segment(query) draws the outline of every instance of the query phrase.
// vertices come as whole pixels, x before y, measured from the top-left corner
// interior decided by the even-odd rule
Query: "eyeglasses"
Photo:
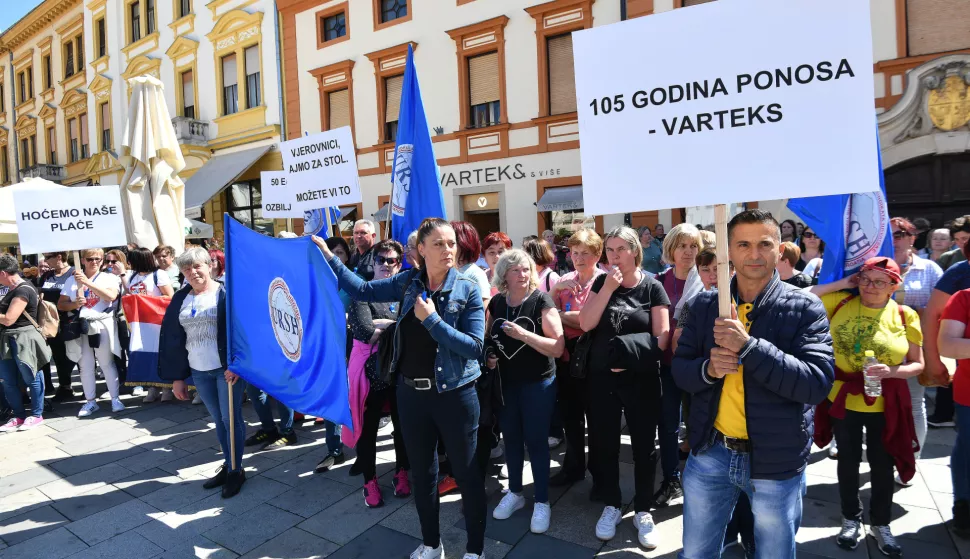
[[[877,289],[884,289],[894,283],[883,280],[873,280],[865,276],[860,276],[858,282],[859,286],[863,287],[867,287],[871,285]]]
[[[85,258],[84,260],[89,263],[94,263],[103,261],[102,260],[102,258],[94,257],[92,258]]]
[[[119,261],[115,259],[110,259],[112,260],[105,260],[105,263],[108,264],[114,264],[119,262]]]
[[[805,231],[807,232],[803,232],[802,237],[805,239],[815,239],[819,237],[814,233]]]
[[[377,256],[375,260],[378,265],[395,265],[400,263],[401,261],[400,257],[389,257]]]
[[[893,238],[896,240],[902,239],[911,236],[911,234],[907,232],[902,230],[898,230],[898,231],[893,232]]]

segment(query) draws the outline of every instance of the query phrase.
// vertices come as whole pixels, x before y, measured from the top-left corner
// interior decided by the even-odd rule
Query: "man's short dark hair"
[[[918,231],[928,231],[931,227],[931,222],[927,218],[923,217],[919,217],[912,220],[912,223]]]
[[[0,254],[0,272],[6,272],[7,274],[14,275],[18,274],[20,270],[20,266],[15,256],[7,253]]]
[[[746,210],[738,214],[731,219],[728,224],[728,237],[729,243],[732,236],[733,231],[736,226],[742,224],[771,224],[774,228],[776,236],[780,242],[780,226],[777,220],[773,217],[771,213],[760,209]]]
[[[970,233],[970,215],[965,215],[955,219],[950,223],[949,228],[952,237],[959,232],[963,232]]]
[[[380,255],[387,252],[393,251],[397,253],[399,257],[404,257],[404,248],[400,243],[393,239],[385,239],[374,245],[373,250],[375,255]]]

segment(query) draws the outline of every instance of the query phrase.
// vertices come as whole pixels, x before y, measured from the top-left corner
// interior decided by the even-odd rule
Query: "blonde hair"
[[[599,257],[603,251],[603,240],[596,231],[590,228],[581,228],[571,235],[567,242],[567,247],[571,249],[575,246],[584,246]]]
[[[627,243],[630,249],[634,254],[634,259],[637,269],[641,266],[643,257],[642,246],[636,231],[629,227],[625,226],[617,226],[610,231],[605,237],[604,241],[604,245],[614,238],[620,239]]]
[[[503,253],[496,264],[491,283],[498,291],[504,294],[508,295],[508,286],[505,277],[510,269],[517,266],[529,266],[531,279],[529,288],[530,292],[538,287],[539,283],[536,269],[536,265],[528,253],[520,249],[509,249]]]
[[[80,251],[81,258],[96,257],[103,259],[104,255],[104,250],[100,248],[95,248],[93,249],[87,249]]]
[[[699,233],[702,239],[702,243],[701,249],[708,248],[716,249],[717,239],[715,233],[711,231],[705,230],[701,230]]]
[[[674,265],[674,251],[680,244],[686,240],[692,240],[697,246],[699,250],[704,248],[704,241],[699,231],[694,225],[683,223],[674,227],[670,232],[666,234],[662,247],[663,261],[670,265]]]

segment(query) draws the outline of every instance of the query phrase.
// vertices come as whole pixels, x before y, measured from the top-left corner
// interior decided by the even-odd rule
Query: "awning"
[[[185,226],[185,239],[209,239],[213,237],[214,233],[213,225],[194,220],[187,220],[187,224]]]
[[[372,215],[374,222],[384,222],[388,220],[389,204],[385,203],[379,210]]]
[[[259,159],[268,152],[272,145],[264,146],[227,154],[217,155],[213,157],[185,181],[185,199],[186,217],[197,217],[201,215],[201,207],[209,200],[235,181],[243,174]]]
[[[583,209],[584,205],[583,198],[583,187],[581,185],[565,187],[550,188],[545,191],[536,205],[538,212],[559,211]]]

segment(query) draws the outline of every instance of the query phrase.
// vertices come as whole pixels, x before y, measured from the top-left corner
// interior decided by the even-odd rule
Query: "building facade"
[[[46,0],[0,36],[0,88],[4,93],[0,109],[0,184],[13,183],[33,175],[68,184],[120,184],[123,174],[120,158],[130,95],[128,79],[147,74],[163,82],[165,99],[187,165],[181,176],[185,181],[187,214],[213,223],[220,238],[222,213],[227,211],[250,226],[272,234],[279,224],[262,219],[259,207],[259,171],[282,168],[277,148],[281,130],[276,14],[273,0],[85,0]]]
[[[603,230],[619,224],[669,226],[707,213],[697,207],[594,217],[582,212],[582,179],[570,32],[675,9],[687,9],[710,0],[557,0],[549,2],[509,0],[280,0],[287,137],[350,125],[357,143],[363,202],[344,209],[347,228],[354,217],[386,218],[399,97],[407,45],[412,45],[433,140],[449,217],[471,221],[482,232],[505,230],[515,241],[548,228],[562,232],[586,223]],[[900,103],[907,103],[907,71],[942,60],[963,60],[970,47],[970,13],[964,0],[870,0],[875,74],[874,108],[884,137]],[[907,167],[908,155],[899,156],[898,142],[881,138],[892,210],[910,211],[896,192],[909,188],[899,169]],[[967,135],[965,120],[959,133],[926,125],[926,134],[945,134],[947,150],[957,150],[962,161],[970,151],[966,139],[954,140],[954,133]],[[782,200],[747,201],[748,208],[758,204],[781,217],[791,217]],[[970,75],[955,66],[947,71],[965,82],[947,81],[956,97],[965,91]],[[909,189],[905,200],[925,197],[925,193]],[[949,169],[955,165],[948,161],[928,163]],[[943,207],[935,212],[951,217]]]

